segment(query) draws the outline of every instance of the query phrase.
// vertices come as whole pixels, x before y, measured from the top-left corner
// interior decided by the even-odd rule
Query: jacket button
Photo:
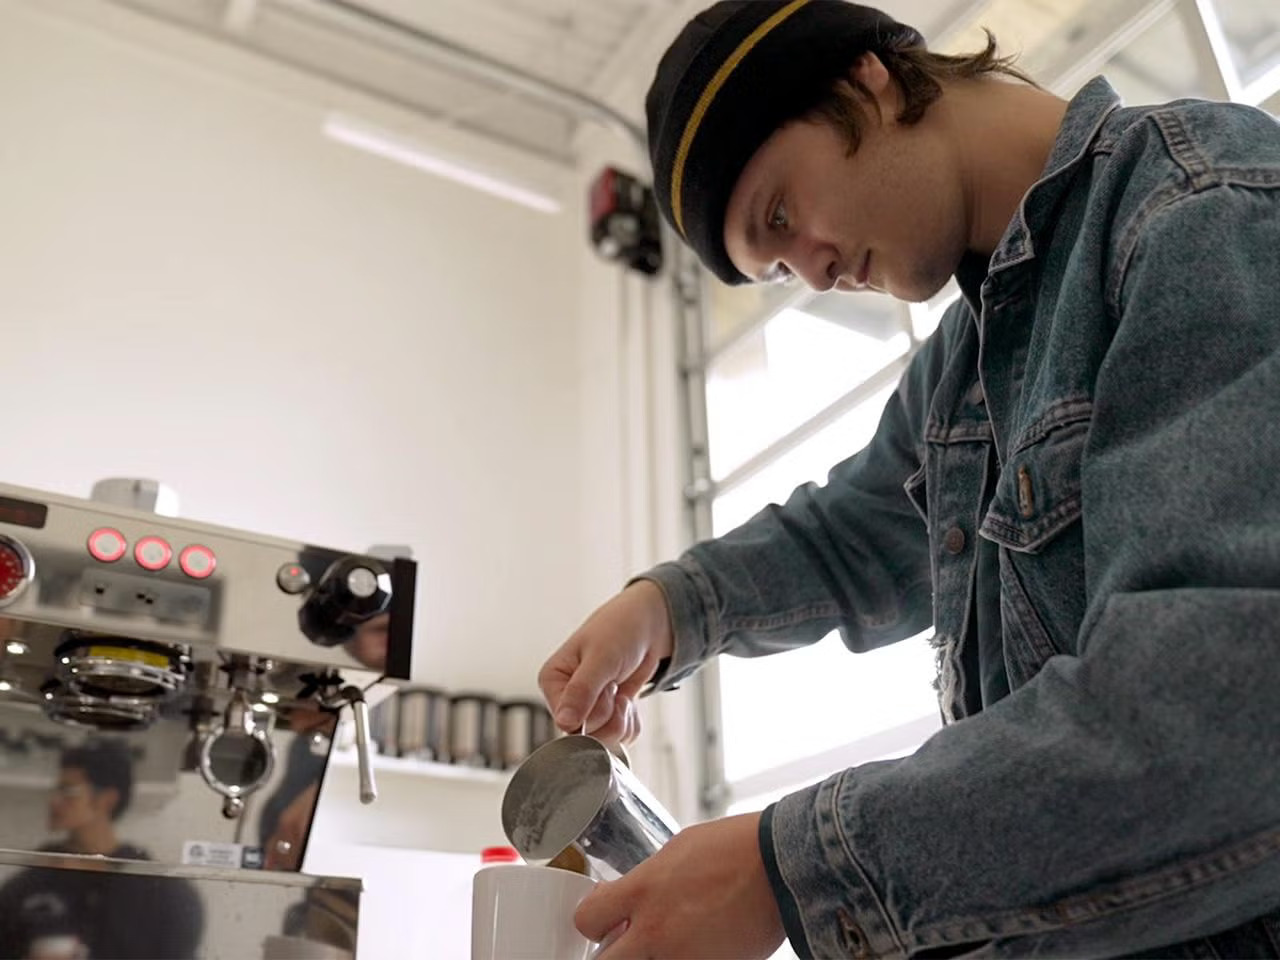
[[[837,913],[841,929],[842,940],[851,957],[858,958],[868,957],[870,953],[870,946],[862,929],[845,909],[839,908]]]
[[[982,405],[985,400],[985,396],[981,382],[975,382],[969,390],[966,396],[966,400],[970,405],[977,406]]]
[[[1020,513],[1025,518],[1029,519],[1035,515],[1035,499],[1031,473],[1026,465],[1019,467],[1017,474],[1018,488],[1018,500]]]
[[[965,549],[966,539],[964,531],[959,526],[954,526],[947,530],[943,539],[943,545],[948,552],[953,555],[958,555]]]

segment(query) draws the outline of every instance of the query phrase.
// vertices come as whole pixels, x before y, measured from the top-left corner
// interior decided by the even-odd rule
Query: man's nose
[[[839,278],[839,266],[833,250],[829,246],[815,244],[796,250],[787,265],[793,274],[799,277],[807,286],[819,293],[826,292],[834,287]]]

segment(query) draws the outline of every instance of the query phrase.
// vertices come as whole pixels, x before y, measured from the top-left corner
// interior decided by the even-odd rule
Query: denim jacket
[[[1275,956],[1280,949],[1280,126],[1262,111],[1195,100],[1127,109],[1100,77],[1073,98],[1042,177],[1030,188],[989,262],[964,262],[957,274],[964,294],[913,359],[867,448],[736,529],[644,574],[664,589],[677,634],[674,656],[657,687],[672,687],[717,653],[753,656],[809,644],[837,627],[851,651],[865,651],[935,627],[944,727],[910,757],[852,767],[770,806],[761,818],[760,845],[792,945],[801,956]]]

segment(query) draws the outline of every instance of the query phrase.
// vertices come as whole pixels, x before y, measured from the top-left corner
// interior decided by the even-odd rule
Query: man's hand
[[[586,730],[605,742],[630,742],[638,735],[640,726],[634,698],[655,672],[660,660],[671,655],[673,643],[670,620],[662,590],[651,581],[639,580],[597,609],[546,662],[538,675],[539,686],[559,728],[567,732],[579,732],[585,724]]]
[[[757,836],[759,813],[735,816],[692,826],[677,834],[665,847],[617,881],[601,884],[580,903],[575,915],[576,928],[594,942],[614,935],[597,960],[626,960],[630,958],[729,958],[740,960],[770,957],[786,939],[780,915],[760,854]]]

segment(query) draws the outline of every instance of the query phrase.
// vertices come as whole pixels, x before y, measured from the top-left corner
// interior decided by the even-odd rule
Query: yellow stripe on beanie
[[[685,164],[694,138],[702,121],[714,98],[737,66],[754,47],[771,31],[810,0],[793,0],[762,23],[745,38],[719,68],[698,99],[684,129],[674,160],[671,182],[671,203],[674,220],[682,236],[686,236],[683,221],[682,188]]]

